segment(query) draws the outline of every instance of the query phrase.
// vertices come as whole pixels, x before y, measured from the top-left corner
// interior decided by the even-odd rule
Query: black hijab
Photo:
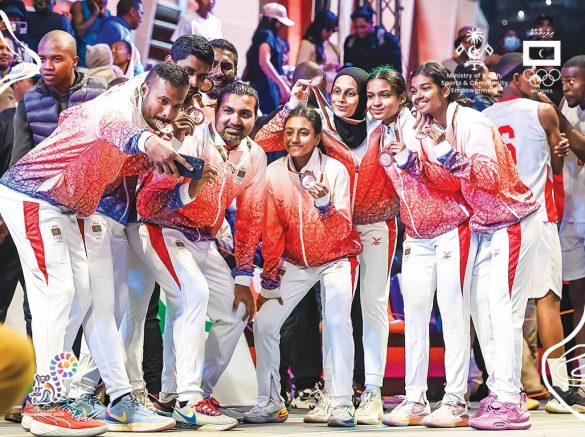
[[[350,149],[354,149],[360,146],[367,136],[366,107],[366,91],[368,76],[367,72],[360,68],[356,67],[348,67],[339,71],[335,77],[333,85],[340,76],[350,76],[356,81],[359,98],[358,105],[354,114],[348,119],[355,120],[364,120],[356,124],[348,122],[341,118],[334,115],[334,121],[336,130],[343,141]]]

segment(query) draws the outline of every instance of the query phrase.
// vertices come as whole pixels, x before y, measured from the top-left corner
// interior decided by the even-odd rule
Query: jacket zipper
[[[303,212],[302,203],[302,193],[299,191],[298,197],[299,201],[299,215],[300,233],[299,238],[300,236],[301,249],[303,257],[303,260],[306,267],[309,267],[309,265],[306,257],[304,241],[303,236],[303,221],[302,210]]]

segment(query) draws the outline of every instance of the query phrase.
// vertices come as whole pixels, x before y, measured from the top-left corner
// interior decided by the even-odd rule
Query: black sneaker
[[[553,391],[558,394],[567,405],[572,409],[580,413],[585,413],[585,398],[580,386],[571,386],[566,392],[557,387],[553,387]],[[555,398],[554,394],[545,406],[545,411],[552,414],[568,414],[571,412],[566,409],[564,405]]]
[[[296,392],[294,398],[291,403],[291,408],[302,409],[307,409],[311,410],[317,405],[318,399],[319,394],[321,389],[319,383],[317,383],[312,387],[306,388]]]

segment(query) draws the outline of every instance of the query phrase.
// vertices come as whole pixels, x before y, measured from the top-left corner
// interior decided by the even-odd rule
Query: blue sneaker
[[[106,408],[105,419],[109,431],[118,432],[153,432],[166,430],[174,428],[176,424],[174,419],[166,417],[160,416],[150,409],[142,405],[136,397],[132,394],[127,394],[114,406],[110,406]]]
[[[84,416],[92,419],[103,420],[105,419],[105,413],[106,407],[101,403],[97,397],[90,394],[82,394],[79,399],[76,399],[70,404],[74,407],[80,410]]]

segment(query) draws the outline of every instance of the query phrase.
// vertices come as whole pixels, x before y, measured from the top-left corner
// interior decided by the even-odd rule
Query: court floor
[[[399,436],[422,435],[431,435],[435,437],[478,435],[487,436],[486,432],[476,431],[469,428],[447,429],[429,429],[424,427],[392,428],[381,425],[377,426],[359,426],[353,429],[338,429],[316,424],[303,424],[302,419],[305,413],[300,410],[291,413],[287,422],[280,424],[254,425],[242,425],[235,429],[227,432],[205,433],[208,437],[229,435],[240,436],[307,437],[316,435],[331,436],[345,436],[358,433],[368,437],[386,435]],[[543,411],[533,411],[532,416],[532,428],[526,431],[501,431],[496,433],[494,437],[516,436],[520,437],[545,436],[560,437],[585,436],[585,415],[580,419],[572,415],[551,415]],[[31,436],[18,425],[0,420],[0,436]],[[184,435],[194,433],[198,431],[191,431],[173,430],[165,434]],[[107,437],[119,437],[128,436],[128,433],[110,433],[103,434]],[[136,435],[142,437],[160,435],[159,433],[141,433]]]

